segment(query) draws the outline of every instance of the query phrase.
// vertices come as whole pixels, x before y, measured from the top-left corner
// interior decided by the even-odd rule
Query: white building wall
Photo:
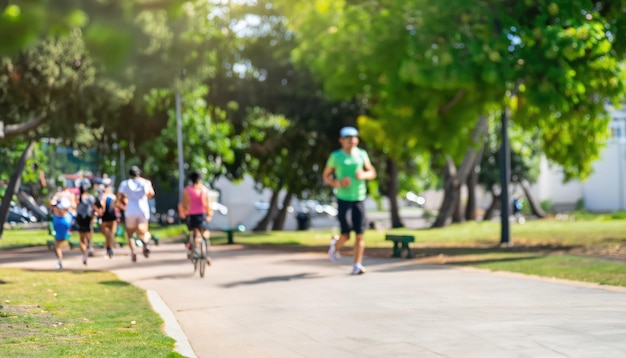
[[[607,144],[607,148],[603,151],[599,160],[593,163],[593,173],[583,185],[584,198],[587,209],[594,211],[609,211],[626,210],[626,111],[613,111],[614,120],[611,124],[612,137]]]
[[[593,171],[589,178],[584,182],[573,180],[567,183],[563,183],[563,176],[561,168],[557,166],[550,166],[545,158],[541,160],[540,175],[537,183],[532,186],[532,191],[539,201],[548,200],[552,201],[556,209],[563,208],[572,209],[578,200],[582,198],[587,209],[591,211],[607,211],[626,210],[626,110],[611,110],[613,119],[611,126],[613,136],[607,143],[607,147],[601,154],[599,159],[593,163]]]
[[[228,208],[228,215],[215,214],[213,218],[210,226],[215,228],[226,227],[235,227],[239,225],[244,225],[248,230],[253,228],[263,217],[266,212],[262,204],[270,202],[271,196],[271,190],[265,189],[260,192],[255,189],[255,180],[247,174],[241,181],[233,182],[223,177],[217,180],[214,184],[214,188],[220,193],[219,202]],[[284,229],[291,230],[296,227],[295,218],[289,215]],[[281,203],[282,197],[278,199]]]
[[[230,228],[242,225],[248,230],[251,230],[265,215],[271,199],[272,191],[267,188],[259,192],[255,188],[255,181],[251,176],[245,175],[243,179],[235,183],[223,177],[217,180],[214,184],[214,189],[219,192],[219,202],[228,208],[228,214],[224,215],[219,213],[215,213],[209,227],[217,229],[229,227]],[[284,230],[296,230],[298,227],[298,222],[296,216],[301,207],[301,203],[296,198],[292,198],[291,207],[288,211],[285,223]],[[323,215],[314,215],[310,218],[313,226],[333,227],[337,222],[335,217]],[[283,191],[279,197],[278,202],[280,206],[284,198],[285,192]]]
[[[572,180],[564,183],[564,175],[561,167],[549,164],[548,160],[542,156],[540,163],[540,174],[537,183],[531,186],[531,190],[539,202],[548,200],[552,202],[556,210],[570,210],[574,208],[578,200],[583,199],[583,187],[579,180]]]

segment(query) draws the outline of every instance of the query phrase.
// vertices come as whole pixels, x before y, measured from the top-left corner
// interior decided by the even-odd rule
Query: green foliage
[[[571,216],[574,220],[597,221],[603,221],[607,220],[607,216],[606,215],[593,213],[586,210],[575,210],[571,215]]]
[[[183,156],[186,170],[200,170],[208,181],[212,181],[221,175],[226,174],[225,164],[233,162],[236,145],[232,139],[232,125],[226,121],[223,112],[207,104],[204,98],[208,92],[206,86],[201,86],[181,96],[181,113],[183,140]],[[168,118],[167,123],[160,136],[142,146],[141,152],[151,153],[145,162],[145,170],[155,177],[163,179],[178,178],[178,166],[164,164],[168,163],[176,163],[178,159],[177,149],[177,122],[175,109],[172,105],[173,92],[165,90],[155,90],[146,97],[149,112],[155,112],[160,106],[164,111],[167,107]]]
[[[536,133],[524,131],[518,124],[512,123],[509,128],[509,141],[511,149],[510,165],[511,173],[511,183],[520,183],[524,181],[531,183],[535,183],[539,176],[539,172],[541,156],[541,142]],[[500,137],[501,127],[499,119],[500,112],[495,110],[490,118],[491,123],[486,138],[480,164],[479,183],[484,186],[487,190],[491,190],[496,186],[500,186],[500,155],[501,141]]]
[[[85,26],[87,19],[87,15],[81,9],[68,9],[63,5],[56,3],[54,7],[48,5],[46,1],[38,0],[33,1],[22,1],[18,4],[10,4],[0,8],[1,13],[0,20],[0,32],[2,35],[2,40],[0,44],[0,55],[13,55],[27,47],[33,45],[40,37],[42,33],[61,34],[68,33],[72,28]]]
[[[552,213],[553,211],[553,202],[550,200],[545,200],[540,202],[540,206],[544,212],[548,213]]]
[[[80,122],[89,125],[87,113],[88,105],[83,99],[83,93],[95,83],[96,70],[92,61],[87,55],[79,32],[73,32],[64,38],[49,38],[26,50],[12,58],[0,57],[0,106],[5,124],[21,123],[38,116],[50,117],[53,123],[41,128],[48,136],[65,135],[70,138],[75,131],[75,125]]]
[[[626,218],[626,211],[616,211],[612,213],[611,214],[611,218],[614,220],[625,220]]]
[[[553,12],[540,11],[538,5],[531,1],[499,1],[469,2],[461,0],[434,3],[420,0],[399,2],[377,1],[360,2],[317,0],[308,4],[278,1],[288,11],[291,27],[298,32],[301,42],[293,55],[322,79],[328,92],[341,98],[357,97],[367,104],[386,136],[414,150],[441,151],[457,159],[466,151],[470,131],[478,117],[493,107],[511,106],[510,97],[516,98],[515,120],[525,131],[537,133],[541,150],[551,160],[563,166],[566,177],[584,177],[590,173],[590,164],[598,155],[607,134],[608,117],[604,108],[605,101],[619,102],[624,92],[624,67],[618,64],[623,59],[624,39],[617,25],[624,23],[626,16],[619,5],[609,1],[588,2],[561,0],[552,1]],[[519,93],[512,92],[519,86]]]
[[[3,40],[0,46],[0,56],[5,55],[12,56],[29,47],[36,45],[38,41],[48,36],[64,36],[76,29],[82,29],[89,40],[88,45],[93,54],[97,54],[100,61],[110,66],[120,65],[123,59],[132,53],[130,44],[133,40],[129,36],[126,25],[135,18],[146,13],[161,13],[170,18],[177,18],[181,16],[183,4],[189,8],[193,2],[180,0],[156,1],[131,0],[123,2],[100,1],[94,2],[81,2],[73,0],[57,0],[53,4],[43,0],[30,0],[0,7],[0,32],[3,36]]]

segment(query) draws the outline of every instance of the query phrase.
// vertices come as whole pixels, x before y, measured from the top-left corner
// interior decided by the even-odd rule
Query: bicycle
[[[205,273],[206,266],[208,265],[208,246],[210,245],[209,241],[204,236],[200,235],[198,242],[199,244],[197,248],[195,244],[194,235],[195,231],[192,230],[189,234],[188,239],[188,250],[190,250],[188,257],[192,263],[194,267],[194,272],[199,271],[200,277],[203,278]]]

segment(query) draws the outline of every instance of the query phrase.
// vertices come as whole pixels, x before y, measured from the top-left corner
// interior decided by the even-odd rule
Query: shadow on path
[[[271,276],[259,278],[252,280],[235,282],[223,285],[221,287],[228,288],[233,288],[238,286],[247,285],[253,285],[269,283],[276,282],[285,282],[295,280],[304,279],[308,279],[321,278],[324,276],[320,276],[316,273],[301,273],[301,274],[278,276]]]

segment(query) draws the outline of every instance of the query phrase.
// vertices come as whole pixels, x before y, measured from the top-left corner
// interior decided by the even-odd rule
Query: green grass
[[[590,215],[574,220],[576,213],[565,221],[550,219],[528,221],[523,225],[511,225],[511,242],[513,246],[509,248],[500,248],[500,224],[496,222],[472,222],[451,225],[441,229],[395,229],[386,231],[370,230],[366,232],[367,248],[391,249],[391,244],[384,239],[386,233],[415,235],[415,241],[412,245],[419,257],[443,257],[446,263],[462,264],[491,269],[604,284],[626,286],[626,256],[617,262],[598,259],[596,253],[610,253],[612,249],[626,247],[626,220],[614,215]],[[235,242],[253,245],[270,245],[308,247],[317,250],[325,249],[335,229],[303,231],[251,232],[235,233]],[[0,242],[0,248],[29,245],[43,245],[49,237],[45,231],[7,230]],[[162,238],[176,237],[187,230],[182,224],[165,227],[152,227],[150,231]],[[226,234],[215,231],[211,242],[218,245],[226,243]],[[102,235],[95,233],[94,241],[103,241]],[[562,263],[567,258],[567,264]]]
[[[573,247],[608,247],[618,245],[626,245],[626,220],[606,220],[595,215],[594,220],[560,221],[551,219],[528,221],[525,225],[511,225],[511,243],[517,247],[558,246]],[[497,247],[500,242],[500,224],[496,222],[469,222],[462,224],[454,224],[441,229],[395,229],[386,231],[368,230],[366,234],[367,247],[389,247],[390,243],[384,240],[386,233],[415,235],[415,246],[422,247],[454,248],[477,247]],[[256,232],[235,233],[235,243],[310,246],[327,246],[329,238],[337,230],[328,229],[324,230],[296,231]],[[0,242],[0,248],[43,245],[51,238],[45,230],[6,230]],[[151,227],[151,232],[162,239],[176,237],[187,231],[183,224],[164,227],[157,226]],[[215,231],[212,240],[214,244],[226,243],[226,234]],[[101,233],[94,233],[94,242],[103,242],[104,238]]]
[[[626,220],[598,221],[559,221],[547,219],[543,220],[530,221],[523,225],[511,225],[512,244],[517,245],[599,245],[615,243],[626,243]],[[383,240],[386,233],[415,235],[416,245],[437,246],[498,245],[500,241],[500,224],[496,222],[469,222],[467,223],[450,225],[441,229],[395,229],[386,231],[370,230],[366,232],[367,247],[388,247],[390,243]],[[258,244],[302,245],[307,246],[327,245],[330,235],[337,230],[313,230],[311,231],[292,231],[260,233],[236,233],[235,238],[242,238],[239,242]]]
[[[45,245],[48,240],[53,240],[53,237],[48,233],[47,229],[5,229],[2,238],[0,241],[0,248],[9,248],[35,246]],[[170,238],[175,237],[188,230],[182,225],[161,226],[155,225],[150,227],[150,232],[160,238]],[[101,233],[97,232],[93,236],[93,241],[96,243],[104,243],[104,237]],[[72,235],[72,239],[78,241],[78,233],[74,232]]]
[[[618,263],[592,258],[567,255],[533,255],[513,254],[506,257],[484,257],[477,261],[462,263],[472,266],[497,271],[513,272],[544,277],[563,279],[607,285],[626,287],[626,265]]]
[[[173,352],[174,340],[163,333],[161,319],[151,308],[144,291],[118,279],[114,274],[103,272],[51,272],[1,268],[0,273],[0,283],[2,287],[0,294],[0,335],[2,342],[0,349],[0,357],[181,357],[178,353]]]

